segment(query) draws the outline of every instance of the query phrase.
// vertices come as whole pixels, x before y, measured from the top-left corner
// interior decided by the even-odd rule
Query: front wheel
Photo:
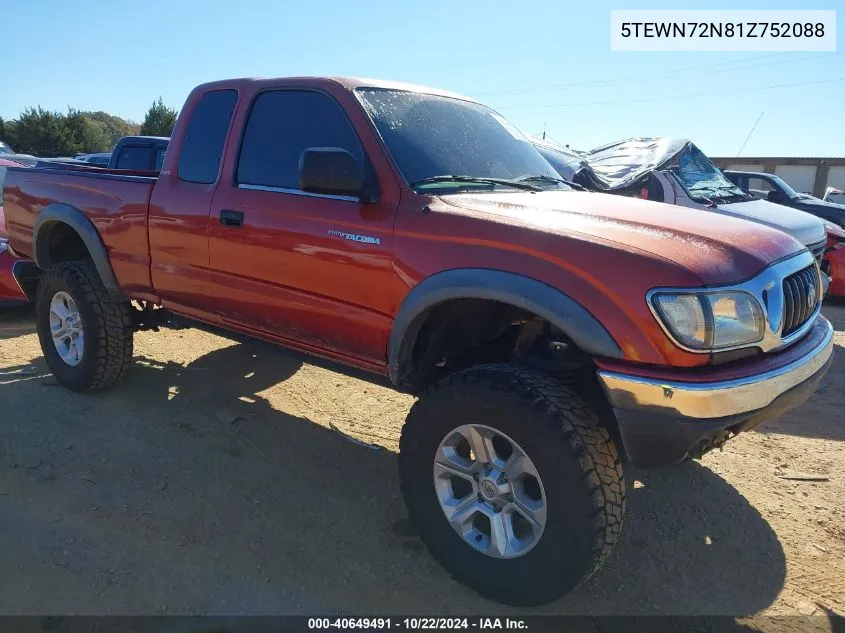
[[[541,374],[508,365],[486,365],[465,370],[444,379],[414,405],[403,428],[399,456],[400,480],[409,515],[432,556],[458,580],[496,601],[519,606],[541,605],[559,598],[600,567],[619,538],[625,506],[624,482],[616,449],[590,409],[569,387]]]
[[[40,278],[36,300],[36,325],[42,351],[49,367],[60,384],[75,391],[102,389],[117,383],[127,371],[133,354],[133,331],[129,301],[111,297],[91,261],[69,261],[51,266]]]

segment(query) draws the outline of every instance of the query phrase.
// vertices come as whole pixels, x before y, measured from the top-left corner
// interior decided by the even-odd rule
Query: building
[[[718,157],[710,159],[720,168],[741,171],[755,171],[775,174],[800,193],[807,193],[822,198],[827,187],[834,187],[845,191],[845,157],[801,158],[773,157],[747,158],[749,157],[733,158]]]

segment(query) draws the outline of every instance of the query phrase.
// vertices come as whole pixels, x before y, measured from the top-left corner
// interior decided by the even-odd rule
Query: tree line
[[[139,124],[101,111],[82,111],[71,108],[65,113],[48,111],[39,106],[26,108],[16,119],[5,121],[0,116],[0,139],[19,153],[45,157],[73,156],[79,153],[109,152],[121,137],[133,135],[170,136],[178,114],[176,110],[165,105],[160,96],[148,109],[143,122]]]

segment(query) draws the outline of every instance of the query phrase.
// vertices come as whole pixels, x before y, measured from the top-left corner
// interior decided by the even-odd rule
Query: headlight
[[[698,350],[717,350],[756,343],[763,338],[765,323],[762,310],[757,300],[748,293],[735,291],[690,293],[656,292],[651,297],[652,304],[658,317],[674,339],[684,346]]]

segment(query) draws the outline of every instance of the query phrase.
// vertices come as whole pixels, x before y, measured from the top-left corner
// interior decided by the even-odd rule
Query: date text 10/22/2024
[[[384,631],[393,630],[464,630],[485,631],[508,630],[523,630],[528,628],[525,620],[517,618],[483,617],[464,618],[420,617],[389,618],[379,617],[369,618],[363,617],[349,617],[345,618],[308,618],[308,630],[336,630],[340,629]]]

